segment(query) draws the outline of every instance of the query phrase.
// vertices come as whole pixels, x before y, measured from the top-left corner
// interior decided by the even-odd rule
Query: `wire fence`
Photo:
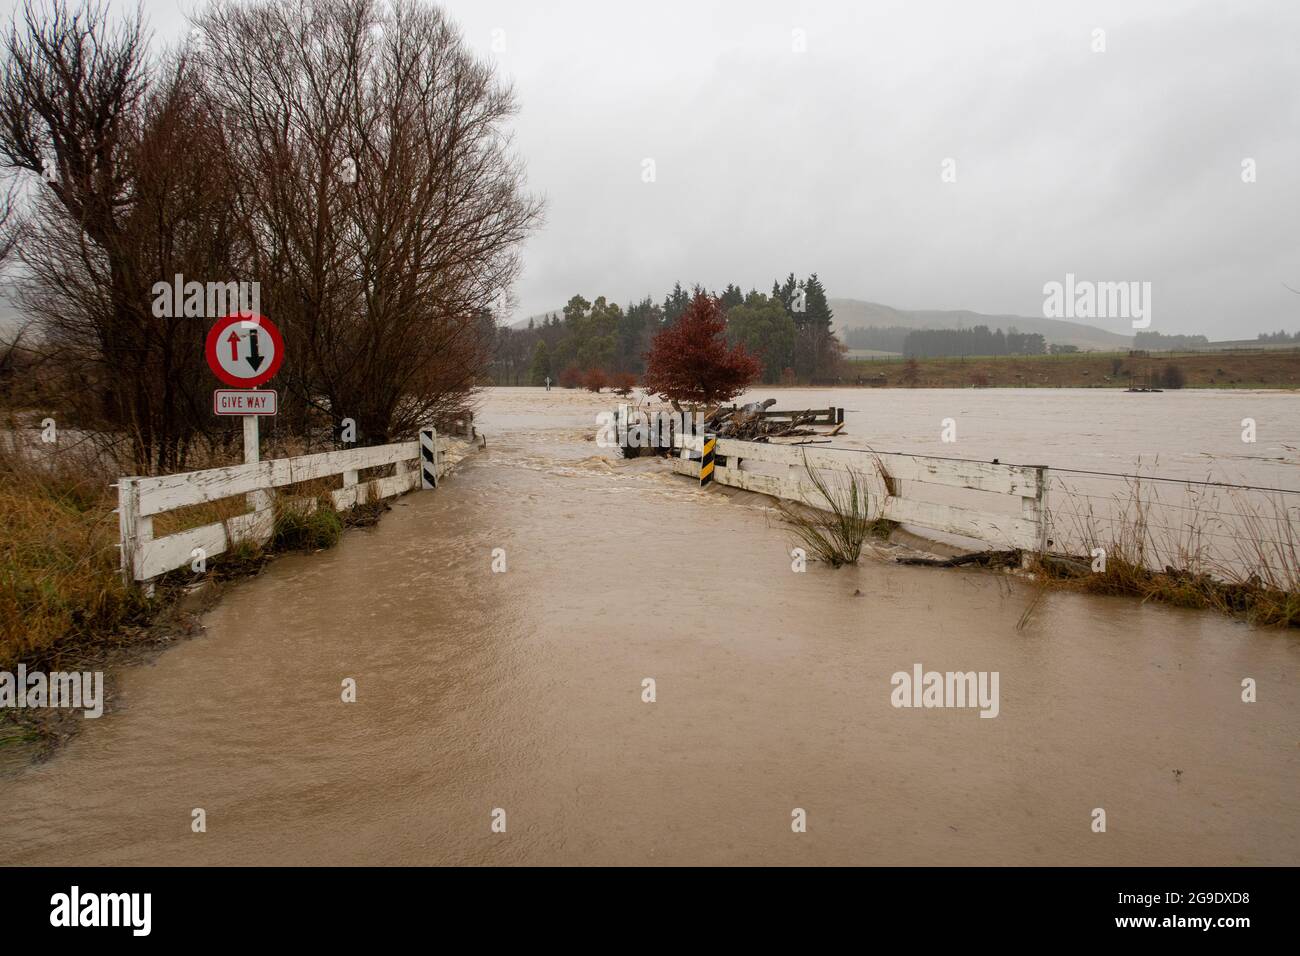
[[[1217,481],[1061,468],[1049,469],[1048,505],[1051,551],[1088,556],[1096,547],[1151,568],[1210,574],[1228,580],[1252,580],[1288,591],[1300,586],[1300,490]]]
[[[1254,581],[1286,591],[1300,590],[1300,488],[1287,488],[1225,481],[1047,466],[1046,505],[1050,552],[1084,557],[1098,548],[1150,569],[1209,574],[1227,581]],[[816,447],[884,456],[909,456],[948,462],[976,462],[981,460],[836,445],[813,441]]]

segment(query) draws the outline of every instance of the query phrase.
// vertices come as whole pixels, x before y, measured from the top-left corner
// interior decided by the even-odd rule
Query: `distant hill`
[[[534,321],[539,326],[543,320],[548,319],[553,314],[557,315],[563,318],[563,306],[546,312],[523,318],[511,323],[509,323],[507,327],[518,330],[526,330],[530,321]]]
[[[919,329],[940,329],[969,328],[983,324],[991,329],[1015,327],[1021,332],[1042,334],[1049,344],[1074,345],[1081,349],[1107,350],[1128,349],[1132,344],[1132,337],[1111,332],[1081,323],[1037,317],[1009,315],[988,315],[966,310],[903,310],[876,303],[846,298],[830,298],[829,303],[833,311],[836,329],[900,326]]]

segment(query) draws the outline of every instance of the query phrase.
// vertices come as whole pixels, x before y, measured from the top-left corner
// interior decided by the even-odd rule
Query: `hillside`
[[[899,326],[920,329],[939,329],[968,328],[980,325],[1006,330],[1013,326],[1022,332],[1042,334],[1049,344],[1069,344],[1084,349],[1110,350],[1130,348],[1131,336],[1118,334],[1081,323],[1037,317],[1008,315],[988,315],[966,310],[903,310],[876,303],[846,298],[830,298],[829,303],[834,313],[836,329]]]
[[[563,317],[563,306],[552,310],[523,318],[510,323],[506,326],[512,329],[521,330],[527,329],[530,321],[540,324],[547,319],[553,314]]]

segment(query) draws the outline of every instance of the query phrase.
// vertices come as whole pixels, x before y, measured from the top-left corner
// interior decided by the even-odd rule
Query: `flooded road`
[[[696,488],[656,459],[616,460],[589,441],[609,396],[489,394],[479,420],[489,442],[436,491],[403,497],[377,527],[349,532],[334,551],[278,558],[260,577],[232,587],[205,620],[206,632],[146,665],[111,674],[118,709],[88,726],[49,762],[0,780],[0,838],[9,864],[1071,864],[1298,864],[1300,856],[1300,639],[1209,614],[1050,592],[1017,630],[1033,590],[1021,581],[989,573],[902,567],[871,556],[854,568],[792,573],[789,536],[759,497]],[[927,670],[1000,672],[1000,713],[891,707],[891,675],[919,663]],[[1241,681],[1256,680],[1258,703],[1241,702]],[[193,809],[206,810],[207,833],[190,832]],[[793,809],[807,811],[807,833],[791,832]],[[344,679],[356,679],[357,702],[340,701]],[[1107,833],[1092,832],[1093,809],[1106,810]],[[506,833],[491,832],[494,809],[506,810]],[[655,680],[656,702],[642,702],[643,679]],[[505,573],[493,573],[494,548],[504,551]]]

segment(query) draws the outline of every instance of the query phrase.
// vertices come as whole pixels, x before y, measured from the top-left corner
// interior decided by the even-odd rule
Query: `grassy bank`
[[[973,387],[1128,387],[1131,381],[1144,385],[1150,379],[1159,385],[1170,375],[1169,368],[1177,369],[1176,377],[1186,388],[1300,388],[1300,350],[1264,350],[1184,353],[1152,353],[1148,356],[1131,356],[1129,352],[1025,356],[1001,356],[917,359],[912,372],[903,358],[884,360],[850,359],[844,363],[843,383],[896,387],[958,388]]]
[[[317,550],[335,545],[346,526],[372,524],[385,505],[363,505],[340,514],[331,506],[326,482],[286,489],[277,498],[274,536],[265,549],[246,543],[213,558],[201,575],[186,567],[159,578],[154,598],[146,598],[139,588],[126,586],[119,573],[118,528],[113,469],[90,452],[68,451],[41,462],[31,453],[11,447],[0,450],[0,578],[0,669],[10,669],[19,662],[55,666],[61,661],[84,658],[108,647],[123,647],[137,637],[191,585],[202,579],[219,581],[257,571],[273,553],[295,550]],[[162,534],[224,520],[247,509],[242,496],[188,508],[161,517],[156,530]],[[317,502],[311,513],[284,504],[290,497]]]
[[[147,622],[154,608],[139,593],[124,586],[118,573],[118,526],[107,478],[86,455],[72,456],[40,465],[24,454],[7,451],[0,459],[0,525],[5,529],[0,548],[0,668],[9,669],[17,662],[56,658],[60,651]]]

